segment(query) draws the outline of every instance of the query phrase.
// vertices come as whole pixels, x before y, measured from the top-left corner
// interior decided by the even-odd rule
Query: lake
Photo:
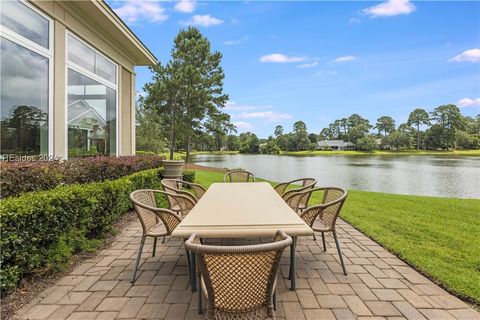
[[[459,198],[480,198],[480,158],[471,156],[452,156],[442,155],[438,156],[420,155],[354,155],[294,156],[260,155],[231,154],[221,155],[207,154],[193,156],[193,162],[200,165],[222,168],[242,168],[252,172],[258,177],[274,181],[287,181],[303,177],[316,177],[318,186],[339,186],[350,189],[390,193]]]

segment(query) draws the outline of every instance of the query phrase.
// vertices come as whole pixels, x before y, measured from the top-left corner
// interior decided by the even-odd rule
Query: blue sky
[[[223,53],[223,65],[225,72],[225,91],[230,95],[230,101],[224,110],[231,115],[240,132],[251,131],[262,137],[272,134],[275,126],[280,123],[288,132],[296,120],[305,120],[309,132],[317,133],[334,120],[356,113],[368,118],[373,124],[379,116],[391,115],[398,124],[405,122],[410,111],[419,106],[429,111],[441,104],[457,103],[465,115],[477,115],[480,111],[480,2],[410,2],[406,0],[391,0],[383,2],[344,1],[340,2],[300,1],[215,1],[199,2],[183,0],[179,2],[110,1],[109,3],[161,62],[168,61],[174,37],[181,28],[195,24],[211,42],[213,49]],[[142,92],[142,86],[152,78],[146,67],[138,67],[136,83],[138,92]]]

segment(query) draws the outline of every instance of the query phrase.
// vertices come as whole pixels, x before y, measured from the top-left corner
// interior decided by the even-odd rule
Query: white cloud
[[[206,27],[222,24],[224,21],[211,16],[212,15],[206,14],[208,15],[194,15],[191,20],[187,22],[187,24],[192,25],[196,25]]]
[[[271,122],[277,122],[293,118],[290,114],[286,113],[279,113],[271,111],[260,111],[258,112],[243,112],[239,114],[235,114],[231,116],[234,118],[241,119],[262,119]]]
[[[399,15],[407,15],[411,13],[417,9],[409,0],[388,0],[384,2],[368,8],[363,9],[362,12],[372,17],[387,17]]]
[[[464,61],[473,62],[480,62],[480,49],[476,48],[477,49],[473,49],[467,50],[456,56],[450,59],[449,60],[449,61],[460,62]]]
[[[238,45],[243,43],[247,41],[250,38],[247,36],[245,36],[240,39],[232,40],[228,40],[223,43],[226,45]]]
[[[253,125],[250,123],[248,122],[239,121],[235,122],[232,122],[237,128],[239,132],[243,132],[250,131],[253,129]]]
[[[262,109],[268,109],[273,107],[270,105],[248,105],[238,104],[234,101],[230,101],[228,102],[227,102],[224,109],[228,111],[246,111]]]
[[[476,107],[474,106],[480,107],[480,98],[462,98],[464,99],[460,99],[457,103],[458,106],[463,107]]]
[[[191,13],[195,10],[196,6],[196,2],[193,0],[181,0],[175,5],[174,9],[177,11],[184,13]]]
[[[318,65],[318,62],[317,61],[313,61],[315,62],[302,64],[297,67],[301,68],[309,68],[314,67]]]
[[[354,56],[348,55],[350,56],[344,56],[338,57],[333,61],[336,62],[344,62],[351,61],[356,59],[356,57]]]
[[[112,9],[126,22],[132,24],[142,21],[153,22],[163,22],[167,20],[169,15],[165,14],[165,9],[158,2],[146,1],[138,1],[131,0],[124,2],[122,6]]]
[[[284,63],[301,62],[306,60],[306,58],[304,57],[287,56],[287,55],[276,53],[272,54],[266,55],[260,57],[260,61],[266,63]]]

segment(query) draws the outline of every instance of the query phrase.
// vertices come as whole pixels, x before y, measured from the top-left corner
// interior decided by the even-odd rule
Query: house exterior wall
[[[118,124],[117,139],[117,155],[130,155],[135,154],[134,133],[135,120],[134,103],[134,64],[127,56],[122,53],[122,45],[113,41],[107,35],[103,33],[101,28],[93,24],[80,14],[67,2],[45,1],[34,0],[29,2],[44,12],[54,20],[54,54],[53,115],[53,128],[49,128],[53,131],[53,155],[66,159],[67,148],[66,101],[66,32],[70,31],[118,65],[118,101],[117,120]]]

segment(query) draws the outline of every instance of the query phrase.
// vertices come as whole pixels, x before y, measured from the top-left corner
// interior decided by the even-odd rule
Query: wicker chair
[[[332,232],[336,245],[343,272],[345,275],[347,274],[335,228],[335,224],[347,196],[347,192],[345,189],[336,187],[326,187],[324,188],[316,188],[312,190],[304,191],[310,193],[310,195],[314,192],[323,192],[321,204],[313,205],[305,209],[300,215],[303,220],[316,232],[321,232],[324,252],[326,251],[325,232]]]
[[[287,182],[281,183],[276,186],[275,189],[280,196],[288,203],[288,199],[291,204],[295,206],[294,211],[300,212],[305,209],[308,205],[309,195],[307,195],[300,197],[294,197],[293,195],[299,192],[313,189],[317,183],[316,179],[312,178],[301,178],[303,179],[298,179]],[[289,185],[301,182],[301,186],[297,188],[286,190]]]
[[[160,182],[165,191],[174,193],[178,193],[189,197],[196,202],[205,194],[206,190],[202,185],[185,181],[173,179],[164,179]],[[190,190],[193,192],[186,191]]]
[[[166,180],[162,180],[162,185],[165,191],[163,193],[167,200],[169,205],[169,209],[175,212],[182,218],[186,216],[195,205],[197,201],[195,197],[187,192],[189,195],[182,193],[177,192],[174,188],[165,185],[164,182]],[[167,184],[171,181],[167,181],[166,184]]]
[[[301,191],[301,189],[310,186],[315,185],[317,181],[313,178],[300,178],[302,179],[298,179],[286,182],[280,183],[274,188],[276,190],[279,195],[283,197],[286,192],[293,191]],[[292,189],[287,191],[287,188],[291,185],[300,183],[301,181],[301,187]]]
[[[249,181],[255,182],[255,176],[250,172],[243,170],[234,170],[227,172],[224,177],[224,182],[251,182]]]
[[[156,250],[157,238],[162,236],[165,240],[165,236],[170,235],[180,222],[182,219],[180,215],[168,209],[157,207],[155,196],[157,194],[165,195],[165,192],[157,190],[145,189],[135,191],[130,194],[130,199],[141,223],[143,232],[139,250],[136,261],[136,263],[131,282],[133,283],[136,281],[136,277],[145,241],[147,237],[153,237],[153,251],[152,256],[155,256]]]
[[[272,243],[238,246],[214,246],[201,244],[199,238],[193,234],[185,243],[186,250],[195,254],[197,263],[200,272],[198,280],[200,291],[198,295],[198,312],[202,313],[202,293],[208,298],[206,319],[275,319],[275,296],[274,298],[276,277],[283,250],[292,243],[292,238],[282,231],[278,231]]]

